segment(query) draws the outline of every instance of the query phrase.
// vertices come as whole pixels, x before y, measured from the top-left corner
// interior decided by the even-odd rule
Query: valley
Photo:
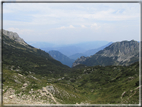
[[[74,62],[76,66],[70,67],[56,60],[50,54],[40,49],[34,47],[28,44],[15,33],[8,31],[4,30],[2,37],[2,66],[3,76],[2,80],[3,88],[2,90],[3,94],[3,105],[10,104],[76,104],[82,104],[86,105],[91,104],[139,104],[139,91],[141,88],[141,84],[139,84],[139,47],[138,49],[139,44],[135,41],[124,41],[116,43],[113,43],[108,46],[103,48],[95,54],[89,57],[82,57]],[[64,59],[66,56],[59,54],[59,59],[61,55]]]
[[[52,57],[57,60],[61,62],[61,63],[70,67],[72,67],[72,65],[75,60],[73,59],[71,59],[65,55],[58,51],[52,50],[48,52],[51,56]]]

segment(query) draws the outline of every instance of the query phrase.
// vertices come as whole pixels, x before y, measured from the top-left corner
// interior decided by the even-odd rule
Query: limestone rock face
[[[90,58],[88,57],[82,56],[76,60],[73,64],[72,66],[74,67],[80,64],[85,61],[86,61],[86,59]]]
[[[23,45],[27,45],[27,44],[22,38],[21,39],[17,33],[5,30],[3,30],[3,34],[7,36],[11,39],[14,40],[19,43]],[[1,29],[0,32],[1,34]]]
[[[89,57],[81,57],[78,59],[73,63],[73,67],[77,65],[82,64],[89,66],[102,65],[102,66],[113,65],[126,65],[126,66],[131,64],[139,60],[139,43],[136,41],[132,40],[130,41],[125,41],[117,42],[113,43],[107,47],[93,55]]]

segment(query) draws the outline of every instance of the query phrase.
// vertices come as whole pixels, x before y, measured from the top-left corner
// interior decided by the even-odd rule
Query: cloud
[[[95,28],[97,31],[100,27],[102,26],[100,26],[96,23],[95,23],[91,25],[91,28]]]
[[[72,25],[70,25],[69,28],[76,28]]]
[[[95,27],[99,26],[95,23],[91,25],[91,27]]]
[[[32,32],[34,31],[29,29],[25,29],[13,28],[8,28],[7,30],[16,32],[20,34]]]
[[[15,32],[22,38],[26,39],[27,40],[31,34],[32,35],[34,32],[34,31],[30,29],[26,29],[12,28],[7,28],[9,29],[4,29],[10,31]]]
[[[52,39],[50,40],[55,40],[55,38],[61,35],[64,40],[65,41],[69,41],[67,36],[66,38],[66,35],[72,36],[70,37],[70,41],[73,34],[76,39],[76,40],[73,41],[78,41],[80,37],[76,37],[80,35],[85,39],[83,40],[92,40],[98,37],[102,35],[109,35],[103,38],[104,39],[108,39],[108,36],[118,34],[122,36],[122,39],[126,33],[126,31],[124,34],[124,29],[127,30],[129,37],[134,37],[134,34],[138,34],[136,29],[139,29],[140,13],[140,8],[139,4],[135,3],[115,3],[117,4],[111,3],[6,3],[3,8],[4,12],[4,19],[3,21],[4,29],[11,30],[16,32],[24,38],[25,37],[28,41],[28,36],[30,36],[29,39],[35,38],[38,40],[44,40],[48,41],[50,37]],[[128,24],[127,29],[123,27]],[[133,34],[131,32],[134,27]],[[97,37],[94,37],[95,34]],[[61,38],[56,39],[60,40]]]
[[[114,14],[115,10],[109,9],[111,10],[99,11],[93,14],[79,14],[76,16],[89,19],[94,19],[95,21],[95,19],[99,21],[99,20],[102,21],[102,20],[105,21],[117,21],[128,20],[135,19],[140,17],[140,14],[139,13],[133,14],[127,14],[123,13],[125,14],[120,14],[118,13]]]
[[[63,26],[58,28],[56,29],[65,29],[67,27]]]
[[[72,28],[76,28],[72,25],[70,25],[66,27],[64,26],[63,26],[56,29],[61,29]]]
[[[86,26],[85,25],[81,25],[82,28],[86,28]]]

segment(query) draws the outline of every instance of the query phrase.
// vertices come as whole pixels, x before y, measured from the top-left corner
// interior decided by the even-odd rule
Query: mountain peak
[[[128,41],[124,40],[126,41],[117,42],[113,43],[107,47],[100,51],[90,57],[85,57],[87,58],[82,57],[76,60],[73,64],[73,66],[75,66],[79,64],[83,64],[88,66],[101,65],[105,66],[108,65],[129,65],[137,61],[138,61],[139,57],[139,44],[138,42],[134,40]]]
[[[3,34],[13,40],[23,45],[29,45],[21,38],[20,38],[18,34],[14,32],[5,30],[3,30]],[[1,29],[0,31],[1,33]]]

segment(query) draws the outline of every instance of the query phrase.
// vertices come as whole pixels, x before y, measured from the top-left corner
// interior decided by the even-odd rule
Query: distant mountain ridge
[[[93,55],[97,52],[104,49],[106,47],[113,43],[114,42],[109,42],[109,43],[105,45],[98,48],[89,50],[83,53],[86,55],[89,56]]]
[[[58,51],[52,50],[48,52],[51,56],[52,57],[57,60],[61,62],[61,63],[70,67],[72,67],[72,65],[75,60],[71,59],[60,52]]]
[[[113,43],[104,49],[89,57],[82,57],[78,59],[73,63],[73,67],[77,65],[82,64],[89,66],[102,65],[102,66],[113,65],[126,65],[126,66],[131,64],[139,60],[139,43],[137,41],[131,40],[132,41],[127,41],[117,42]]]
[[[33,46],[39,48],[47,52],[51,50],[55,50],[60,52],[65,55],[69,57],[72,55],[76,54],[77,53],[83,53],[87,51],[92,49],[96,49],[109,43],[108,41],[91,41],[87,42],[80,42],[82,43],[71,44],[59,45],[46,42],[28,42]]]
[[[69,58],[77,60],[75,59],[77,59],[81,57],[81,56],[85,56],[85,57],[93,55],[97,52],[104,49],[106,47],[110,45],[111,44],[113,43],[111,42],[109,42],[109,43],[105,45],[95,49],[91,49],[86,51],[82,53],[77,53],[70,56],[69,57]]]

